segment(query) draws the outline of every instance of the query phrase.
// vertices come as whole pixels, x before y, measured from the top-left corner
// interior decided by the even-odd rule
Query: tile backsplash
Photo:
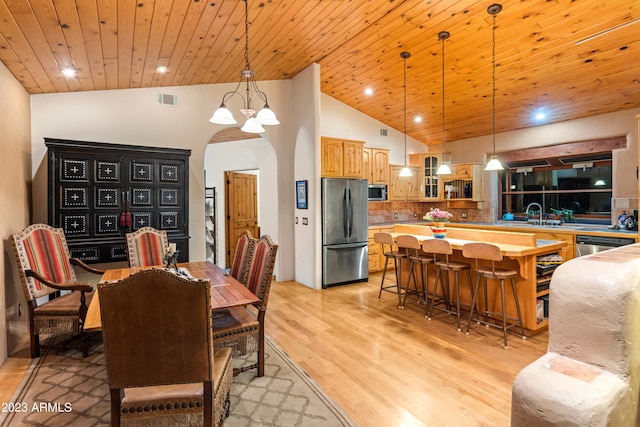
[[[430,210],[436,207],[449,212],[454,215],[451,221],[460,222],[489,222],[493,221],[491,209],[473,209],[447,208],[445,202],[421,202],[399,201],[387,201],[383,202],[369,202],[369,225],[378,224],[413,221],[422,221],[423,216]],[[466,218],[462,217],[466,214]]]

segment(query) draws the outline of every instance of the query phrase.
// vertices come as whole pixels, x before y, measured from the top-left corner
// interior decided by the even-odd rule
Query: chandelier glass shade
[[[491,171],[502,170],[504,169],[496,154],[496,133],[495,114],[496,110],[495,106],[496,88],[496,81],[495,72],[496,68],[495,53],[495,44],[496,15],[502,10],[502,6],[499,4],[492,4],[487,9],[488,13],[493,16],[492,39],[492,128],[493,148],[493,152],[484,170]]]
[[[279,122],[275,114],[271,109],[268,102],[267,95],[259,89],[255,80],[255,74],[251,69],[249,62],[249,45],[248,32],[249,28],[248,9],[248,0],[243,0],[245,4],[245,68],[241,72],[241,78],[234,90],[230,92],[225,93],[219,108],[215,111],[209,121],[216,124],[227,125],[237,124],[237,122],[231,111],[227,108],[226,103],[233,97],[237,95],[243,100],[243,107],[240,111],[245,116],[246,120],[241,130],[248,133],[260,133],[265,131],[262,125],[278,125]],[[264,103],[263,108],[258,112],[253,108],[254,102]],[[245,96],[239,90],[243,82],[245,86]]]

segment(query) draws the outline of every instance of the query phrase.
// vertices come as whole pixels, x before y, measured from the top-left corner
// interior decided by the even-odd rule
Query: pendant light
[[[402,52],[400,55],[404,62],[404,166],[400,172],[399,176],[404,177],[408,177],[412,176],[411,171],[407,164],[407,91],[406,68],[406,59],[411,56],[409,52]]]
[[[444,41],[450,37],[450,33],[446,31],[442,31],[438,33],[438,38],[442,43],[442,111],[442,147],[443,155],[441,163],[436,172],[436,175],[446,175],[452,173],[449,164],[445,159],[446,154],[445,145],[445,78],[444,44]]]
[[[502,6],[499,4],[493,4],[488,7],[487,12],[493,16],[493,23],[492,32],[493,36],[492,43],[492,125],[493,133],[492,131],[493,143],[493,153],[490,158],[490,159],[485,168],[488,171],[502,170],[504,169],[497,156],[496,151],[496,141],[495,106],[496,84],[495,71],[496,67],[495,60],[495,44],[496,15],[502,10]]]
[[[248,32],[249,28],[248,7],[248,0],[242,0],[245,4],[245,68],[241,72],[241,78],[234,90],[226,93],[223,97],[220,107],[215,112],[209,121],[216,124],[228,125],[237,123],[231,112],[226,106],[226,102],[235,95],[240,96],[243,100],[243,107],[240,111],[244,114],[247,119],[241,130],[248,133],[260,133],[266,131],[261,125],[278,125],[279,123],[274,112],[271,110],[265,93],[260,91],[255,80],[255,74],[251,69],[249,62],[249,43]],[[264,102],[264,108],[257,113],[253,108],[253,101],[255,97]],[[238,90],[243,82],[246,82],[246,96],[243,96]]]

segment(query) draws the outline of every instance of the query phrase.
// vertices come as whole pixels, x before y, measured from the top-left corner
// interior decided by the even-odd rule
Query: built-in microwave
[[[368,185],[368,201],[387,201],[387,185]]]

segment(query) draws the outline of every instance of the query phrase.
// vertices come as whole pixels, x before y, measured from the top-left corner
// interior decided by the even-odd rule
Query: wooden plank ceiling
[[[407,62],[407,134],[429,145],[442,143],[442,46],[436,35],[443,29],[452,34],[445,44],[445,137],[447,141],[492,133],[492,16],[486,12],[492,1],[458,0],[249,0],[249,60],[258,80],[290,79],[314,61],[321,65],[321,91],[402,132],[404,128],[402,50],[412,53]],[[30,94],[237,82],[244,65],[244,2],[235,0],[0,0],[0,59]],[[534,126],[533,114],[541,110],[547,113],[546,123],[640,107],[640,0],[503,0],[503,10],[496,16],[496,127],[499,132]],[[64,77],[59,70],[74,66],[78,77]],[[158,65],[168,66],[167,74],[155,72]],[[373,88],[373,96],[364,95],[364,88]],[[415,114],[423,117],[421,124],[413,121]]]

